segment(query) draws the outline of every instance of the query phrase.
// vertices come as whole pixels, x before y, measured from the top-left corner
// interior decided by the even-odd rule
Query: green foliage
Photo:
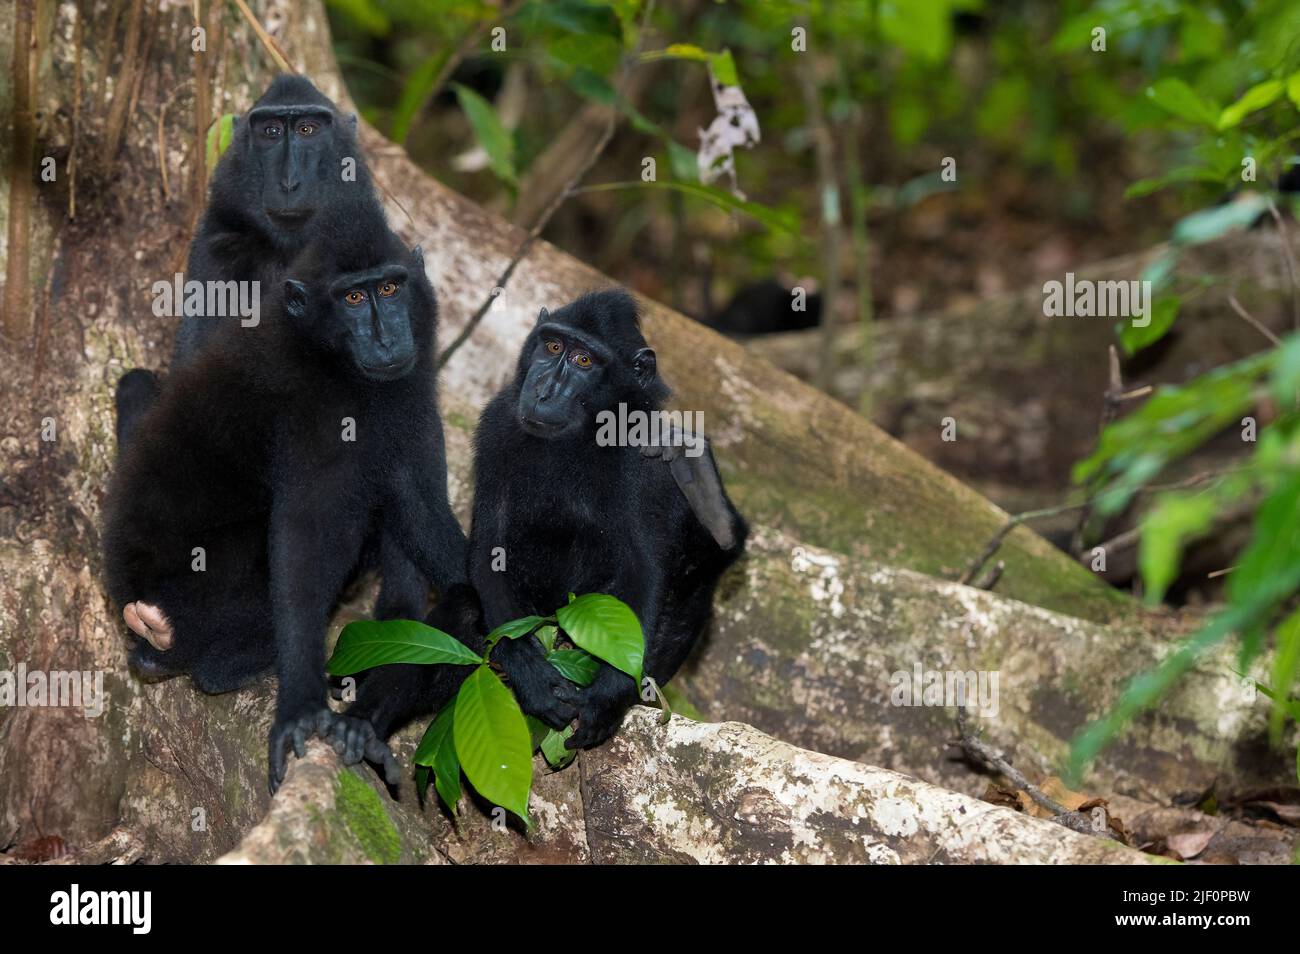
[[[222,115],[208,130],[206,138],[206,163],[209,170],[214,169],[221,156],[229,146],[233,135],[234,114],[227,113]]]
[[[639,620],[629,607],[614,597],[602,594],[588,594],[571,600],[567,605],[557,610],[556,617],[559,625],[577,646],[630,676],[640,685],[643,674],[644,639]]]
[[[594,192],[627,189],[642,189],[675,191],[692,197],[701,199],[719,208],[744,214],[762,223],[772,229],[782,231],[792,235],[799,235],[800,229],[797,218],[789,213],[766,207],[760,204],[741,199],[724,190],[695,183],[668,181],[647,182],[639,181],[627,181],[586,187],[581,191]]]
[[[517,180],[514,163],[514,141],[512,135],[500,122],[491,104],[469,88],[459,84],[453,84],[457,97],[471,124],[478,142],[488,155],[491,167],[496,174],[509,183],[516,184]]]
[[[1099,513],[1117,513],[1176,460],[1242,420],[1263,399],[1270,397],[1283,412],[1261,430],[1247,465],[1201,486],[1161,495],[1142,521],[1138,562],[1148,602],[1158,603],[1177,574],[1184,546],[1233,509],[1255,504],[1252,533],[1226,582],[1227,604],[1159,667],[1134,679],[1112,711],[1081,733],[1072,747],[1072,768],[1077,774],[1137,713],[1154,704],[1201,655],[1235,635],[1243,669],[1259,659],[1274,635],[1272,735],[1279,741],[1283,720],[1297,711],[1289,696],[1300,668],[1300,622],[1288,608],[1300,589],[1300,431],[1296,409],[1300,383],[1300,337],[1297,333],[1276,348],[1208,372],[1181,387],[1161,387],[1145,405],[1104,429],[1097,451],[1075,467],[1075,477],[1097,495]],[[1105,24],[1117,49],[1144,53],[1159,75],[1147,85],[1146,100],[1156,111],[1135,116],[1134,126],[1176,130],[1180,155],[1169,172],[1131,185],[1126,194],[1137,198],[1176,185],[1205,198],[1235,192],[1234,200],[1205,206],[1179,220],[1171,232],[1170,251],[1143,275],[1159,293],[1148,328],[1120,327],[1119,336],[1130,355],[1158,341],[1175,322],[1188,281],[1177,274],[1181,249],[1247,229],[1284,201],[1273,186],[1293,148],[1300,93],[1300,6],[1281,0],[1266,0],[1245,7],[1230,21],[1216,5],[1192,2],[1150,4],[1127,0],[1098,0],[1072,20],[1057,37],[1059,49],[1080,42],[1091,24]],[[1191,279],[1198,290],[1214,286],[1215,277],[1198,274]]]
[[[347,624],[341,632],[327,670],[334,676],[346,676],[377,665],[393,663],[424,664],[474,664],[482,662],[481,658],[453,636],[420,622],[408,620],[377,621],[373,620],[359,620]]]
[[[1224,512],[1257,499],[1251,535],[1228,579],[1226,606],[1155,670],[1135,678],[1111,712],[1079,734],[1072,747],[1071,768],[1075,775],[1142,710],[1154,704],[1204,654],[1234,635],[1240,640],[1239,663],[1244,669],[1262,656],[1270,630],[1277,644],[1271,676],[1277,695],[1272,719],[1274,739],[1280,738],[1281,721],[1289,712],[1287,697],[1297,675],[1297,624],[1286,606],[1300,590],[1300,413],[1295,412],[1297,367],[1300,363],[1300,333],[1286,339],[1283,346],[1210,372],[1182,387],[1161,388],[1142,408],[1105,428],[1096,454],[1076,466],[1076,479],[1087,481],[1098,494],[1098,508],[1111,513],[1125,506],[1137,489],[1153,480],[1169,462],[1194,449],[1227,427],[1240,425],[1241,419],[1263,394],[1271,393],[1290,409],[1260,431],[1255,451],[1244,467],[1220,476],[1201,489],[1187,489],[1160,497],[1142,523],[1138,564],[1150,602],[1158,601],[1176,574],[1183,547],[1192,538],[1208,531]]]
[[[540,750],[550,766],[557,770],[566,767],[576,758],[577,752],[565,747],[565,742],[573,733],[573,726],[568,726],[563,731],[549,730],[540,744]]]
[[[476,669],[463,684],[456,698],[452,730],[460,767],[478,792],[491,801],[508,809],[527,822],[527,802],[532,780],[532,748],[530,736],[523,714],[511,692],[486,664]]]
[[[557,769],[567,766],[577,754],[563,745],[572,734],[572,726],[559,733],[524,715],[511,691],[483,658],[443,631],[411,620],[355,621],[344,628],[328,665],[328,672],[340,676],[391,663],[475,665],[456,696],[427,727],[415,754],[416,779],[422,798],[431,776],[441,800],[455,816],[461,793],[462,772],[479,794],[531,824],[526,811],[532,782],[532,752],[540,750],[550,765]],[[602,594],[570,595],[570,602],[550,617],[534,615],[504,623],[489,633],[487,657],[500,639],[536,638],[557,671],[580,687],[592,684],[602,660],[640,681],[645,641],[635,612],[616,598]],[[574,645],[559,645],[562,636]]]
[[[418,769],[432,770],[439,795],[452,814],[456,814],[461,791],[460,780],[460,765],[453,732],[456,704],[452,702],[446,705],[430,724],[421,740],[413,760]]]
[[[573,649],[555,649],[547,653],[547,660],[566,678],[580,686],[589,686],[594,679],[599,667],[599,660],[585,651]]]

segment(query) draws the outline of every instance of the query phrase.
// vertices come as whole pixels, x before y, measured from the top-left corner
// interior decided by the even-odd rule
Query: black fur
[[[152,402],[137,399],[146,390],[137,372],[123,377],[118,390],[119,433],[126,438],[108,496],[105,541],[109,596],[120,606],[137,599],[160,607],[175,632],[173,648],[161,652],[137,638],[130,658],[136,670],[154,677],[186,673],[206,693],[233,690],[274,663],[279,682],[276,720],[270,740],[271,789],[284,777],[284,748],[291,740],[299,754],[306,734],[326,734],[353,757],[376,752],[372,729],[353,717],[336,715],[327,708],[323,642],[329,614],[371,539],[386,539],[441,589],[465,578],[465,541],[448,505],[442,428],[437,409],[433,367],[436,304],[418,249],[411,253],[390,231],[370,228],[315,244],[275,281],[260,325],[226,332],[168,380]],[[359,283],[367,288],[366,306],[344,305],[344,291]],[[388,276],[405,274],[399,292],[381,298]],[[195,546],[206,549],[206,571],[191,569]],[[355,420],[355,442],[343,440],[344,417]]]
[[[619,290],[588,294],[549,316],[544,311],[522,349],[514,379],[487,406],[476,433],[476,490],[470,544],[470,577],[480,597],[487,627],[533,613],[549,614],[566,602],[568,593],[607,592],[627,602],[640,618],[646,638],[645,673],[662,685],[676,673],[708,619],[716,582],[743,549],[747,526],[718,485],[721,513],[730,517],[733,544],[723,550],[699,520],[664,461],[645,457],[637,447],[598,446],[596,413],[626,403],[630,409],[658,410],[668,393],[639,329],[635,301]],[[592,685],[580,691],[557,674],[533,639],[503,640],[496,650],[524,710],[557,729],[578,718],[570,748],[600,744],[616,731],[627,708],[639,697],[633,679],[604,663]],[[494,549],[504,547],[506,570],[493,571]],[[591,367],[581,369],[579,351],[591,355]],[[563,352],[548,351],[549,340],[558,340]]]
[[[207,206],[190,247],[185,279],[200,281],[257,281],[268,294],[294,256],[307,246],[323,247],[346,243],[351,235],[384,235],[389,229],[355,133],[356,117],[343,113],[304,76],[279,75],[250,109],[236,120],[232,140],[213,173]],[[375,609],[377,619],[420,618],[426,613],[429,583],[391,537],[370,538],[359,571],[378,569],[382,585]],[[237,319],[193,313],[182,318],[176,339],[172,365],[173,373],[193,362],[212,341],[243,331]],[[296,135],[295,126],[303,120],[319,127],[309,138]],[[273,139],[263,135],[267,122],[278,121],[282,135]],[[343,159],[354,159],[355,178],[344,179]]]
[[[717,312],[706,317],[705,323],[726,334],[741,336],[768,334],[812,328],[820,323],[822,295],[818,291],[807,296],[805,311],[794,311],[792,290],[773,279],[767,279],[740,288],[730,302]]]
[[[263,281],[264,285],[307,245],[333,242],[357,228],[380,230],[387,225],[355,134],[355,117],[344,114],[305,77],[280,74],[248,112],[236,119],[230,144],[212,174],[208,203],[190,247],[186,273],[187,281]],[[184,316],[175,343],[173,368],[193,361],[210,340],[236,322],[202,314]],[[320,126],[311,137],[294,135],[291,118],[300,117]],[[273,114],[279,115],[283,131],[276,142],[261,133]],[[342,159],[355,159],[356,181],[344,181]]]

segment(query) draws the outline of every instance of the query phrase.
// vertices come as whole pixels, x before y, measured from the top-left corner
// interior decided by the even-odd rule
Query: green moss
[[[336,792],[336,811],[369,859],[377,864],[395,864],[400,860],[401,844],[399,833],[384,809],[379,797],[372,788],[348,770],[339,773],[339,782]]]
[[[690,699],[683,679],[674,683],[663,686],[661,690],[673,711],[678,714],[698,722],[708,721]]]
[[[443,416],[444,426],[467,432],[473,432],[475,425],[475,421],[470,418],[467,414],[456,410],[448,410]]]
[[[878,563],[906,568],[940,578],[956,579],[1002,525],[995,511],[979,507],[972,494],[955,493],[951,487],[918,483],[900,492],[883,479],[879,488],[862,488],[861,493],[848,493],[818,475],[723,467],[729,492],[751,523],[774,526],[809,544],[846,554],[864,556]],[[995,592],[1072,616],[1103,623],[1135,616],[1138,605],[1023,527],[1009,535],[995,556],[1007,564]],[[938,495],[930,506],[917,506],[927,492]],[[903,502],[904,506],[889,506],[890,499]]]

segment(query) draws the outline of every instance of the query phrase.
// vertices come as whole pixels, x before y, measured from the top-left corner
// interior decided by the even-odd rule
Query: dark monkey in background
[[[328,709],[324,647],[328,618],[346,583],[362,561],[366,540],[388,538],[441,590],[464,578],[464,537],[447,503],[445,456],[433,374],[436,305],[419,250],[410,251],[390,231],[369,229],[314,243],[273,285],[265,321],[216,338],[160,388],[148,372],[130,371],[118,386],[119,459],[106,502],[105,557],[109,595],[136,622],[131,667],[148,678],[187,674],[203,692],[229,692],[274,664],[278,678],[277,707],[269,744],[269,782],[273,792],[283,779],[289,744],[301,755],[312,733],[331,740],[347,761],[382,761],[390,784],[397,781],[397,764],[368,721]],[[381,694],[400,671],[378,670],[360,684]]]

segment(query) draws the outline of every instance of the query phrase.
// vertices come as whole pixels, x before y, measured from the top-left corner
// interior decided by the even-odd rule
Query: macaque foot
[[[141,601],[126,604],[123,608],[123,618],[130,629],[157,650],[164,651],[172,649],[174,634],[170,623],[158,607]]]
[[[628,707],[627,703],[620,699],[602,699],[596,697],[584,700],[578,709],[578,725],[574,732],[565,742],[565,747],[571,750],[591,748],[602,744],[614,735],[620,727]]]
[[[272,727],[269,743],[268,779],[270,792],[273,796],[284,780],[287,770],[287,747],[290,743],[297,758],[305,757],[307,740],[314,736],[330,744],[346,764],[355,764],[364,759],[380,769],[387,785],[397,785],[400,781],[400,770],[395,757],[385,742],[379,738],[368,721],[332,711],[326,707],[304,712],[295,717],[277,717]]]
[[[155,649],[152,645],[142,642],[135,642],[128,654],[128,666],[135,675],[144,682],[159,682],[183,674],[185,670],[172,664],[172,657]]]

